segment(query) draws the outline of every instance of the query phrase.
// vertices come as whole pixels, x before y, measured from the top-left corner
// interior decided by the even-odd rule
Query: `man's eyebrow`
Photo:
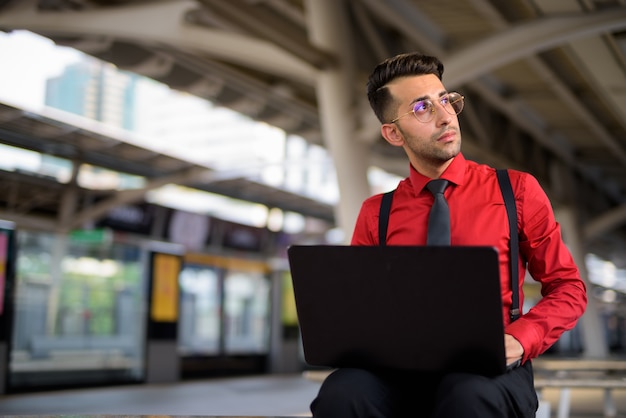
[[[418,97],[412,100],[409,104],[412,105],[417,102],[420,101],[422,101],[431,98],[427,95],[419,97]],[[439,92],[438,97],[441,97],[449,93],[448,92],[447,90],[446,90],[442,90],[444,91]]]
[[[412,105],[415,104],[417,102],[422,101],[429,98],[428,96],[422,96],[414,99],[408,104]]]

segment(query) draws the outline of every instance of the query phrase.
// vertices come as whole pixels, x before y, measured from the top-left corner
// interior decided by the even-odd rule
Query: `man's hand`
[[[513,337],[513,336],[509,334],[505,334],[505,345],[506,361],[507,365],[511,364],[521,359],[524,353],[524,349],[520,342]]]

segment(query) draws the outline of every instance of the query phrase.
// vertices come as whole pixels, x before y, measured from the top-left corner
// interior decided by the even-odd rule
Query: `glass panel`
[[[225,353],[267,353],[269,342],[269,281],[262,273],[233,271],[226,272],[224,284],[225,345]]]
[[[143,379],[146,295],[141,273],[140,252],[138,247],[111,243],[106,240],[89,243],[70,242],[67,237],[21,231],[18,235],[16,305],[11,349],[9,386],[13,388],[51,385],[139,380]]]
[[[220,336],[220,294],[217,270],[211,267],[191,266],[185,266],[181,272],[180,277],[181,298],[179,328],[179,349],[182,354],[219,354]]]

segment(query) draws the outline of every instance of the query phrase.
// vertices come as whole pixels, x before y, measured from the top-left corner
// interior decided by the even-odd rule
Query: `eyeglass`
[[[419,122],[426,123],[432,120],[436,112],[436,108],[433,102],[429,98],[415,102],[411,111],[401,115],[394,119],[389,123],[394,123],[405,116],[412,113]],[[439,101],[444,110],[451,115],[456,115],[460,114],[464,107],[464,96],[456,92],[450,92],[440,97]]]

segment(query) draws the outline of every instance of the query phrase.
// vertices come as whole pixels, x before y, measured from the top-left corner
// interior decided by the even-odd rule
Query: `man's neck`
[[[442,163],[436,164],[430,163],[422,160],[418,161],[411,160],[410,162],[413,168],[419,173],[429,178],[434,179],[439,178],[452,162],[454,159],[454,157]]]

